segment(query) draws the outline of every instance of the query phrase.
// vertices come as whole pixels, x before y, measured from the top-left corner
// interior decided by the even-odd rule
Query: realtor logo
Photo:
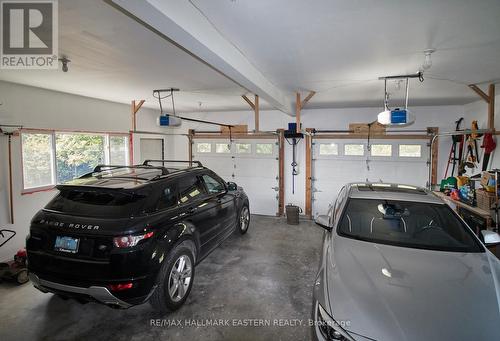
[[[58,21],[57,0],[37,0],[27,1],[5,0],[0,2],[1,14],[1,27],[2,31],[1,36],[0,69],[58,69]]]

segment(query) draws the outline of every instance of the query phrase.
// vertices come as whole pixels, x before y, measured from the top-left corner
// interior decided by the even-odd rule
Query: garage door
[[[141,164],[146,160],[160,160],[164,159],[164,139],[148,138],[140,138],[140,148]]]
[[[429,153],[428,140],[374,140],[370,142],[370,151],[368,151],[366,141],[341,139],[332,140],[317,138],[313,140],[312,151],[312,202],[313,216],[326,213],[329,205],[336,197],[343,185],[350,182],[389,182],[425,186],[428,178],[428,163]]]
[[[249,197],[251,210],[253,214],[271,215],[275,216],[278,211],[278,186],[279,162],[278,160],[279,150],[276,139],[260,139],[256,140],[250,139],[235,140],[231,143],[227,140],[207,140],[195,139],[193,147],[193,156],[194,160],[201,161],[203,165],[213,170],[226,181],[233,181],[243,188]]]

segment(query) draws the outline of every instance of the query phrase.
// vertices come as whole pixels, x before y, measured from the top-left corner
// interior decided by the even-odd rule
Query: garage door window
[[[236,146],[236,152],[240,154],[247,154],[251,153],[251,144],[247,143],[237,143]]]
[[[54,185],[55,181],[54,178],[53,145],[53,138],[52,134],[22,134],[22,148],[23,170],[24,189],[40,188]]]
[[[388,144],[373,144],[375,145],[371,145],[371,156],[375,156],[388,157],[392,156],[392,145]]]
[[[334,143],[321,143],[319,147],[319,154],[322,155],[338,155],[338,144]]]
[[[344,147],[344,155],[349,156],[363,156],[364,154],[364,145],[362,144],[345,144]]]
[[[196,151],[199,153],[211,153],[211,144],[209,143],[197,143],[196,146]]]
[[[399,145],[399,156],[402,157],[414,157],[418,158],[421,157],[421,145],[406,145],[401,144],[403,145]]]
[[[257,143],[256,146],[256,153],[258,154],[269,155],[273,153],[273,144],[269,143],[264,143],[266,144],[261,143]]]
[[[230,153],[230,144],[224,143],[217,143],[216,146],[216,153]]]

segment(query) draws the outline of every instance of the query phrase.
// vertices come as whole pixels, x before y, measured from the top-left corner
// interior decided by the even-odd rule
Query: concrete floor
[[[143,340],[147,339],[178,340],[308,340],[310,336],[309,328],[305,325],[310,317],[312,297],[312,287],[319,260],[319,253],[323,231],[311,222],[302,220],[299,226],[288,226],[283,219],[270,217],[253,216],[249,232],[243,236],[234,234],[197,267],[192,291],[185,305],[176,312],[166,315],[157,314],[146,304],[125,310],[115,310],[95,303],[81,304],[71,300],[65,301],[50,294],[44,294],[33,288],[31,284],[20,286],[5,282],[0,284],[0,340]],[[207,320],[227,320],[230,326],[194,326],[194,322],[200,324]],[[153,319],[164,320],[163,326],[152,326]],[[271,326],[247,326],[267,323]],[[180,319],[181,326],[172,325],[172,320],[177,324]],[[190,327],[186,321],[194,321]]]

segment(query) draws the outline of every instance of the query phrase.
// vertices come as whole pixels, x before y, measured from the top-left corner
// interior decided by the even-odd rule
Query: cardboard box
[[[481,179],[480,184],[484,187],[486,191],[490,192],[494,192],[495,190],[495,175],[492,173],[485,171],[483,171]]]

